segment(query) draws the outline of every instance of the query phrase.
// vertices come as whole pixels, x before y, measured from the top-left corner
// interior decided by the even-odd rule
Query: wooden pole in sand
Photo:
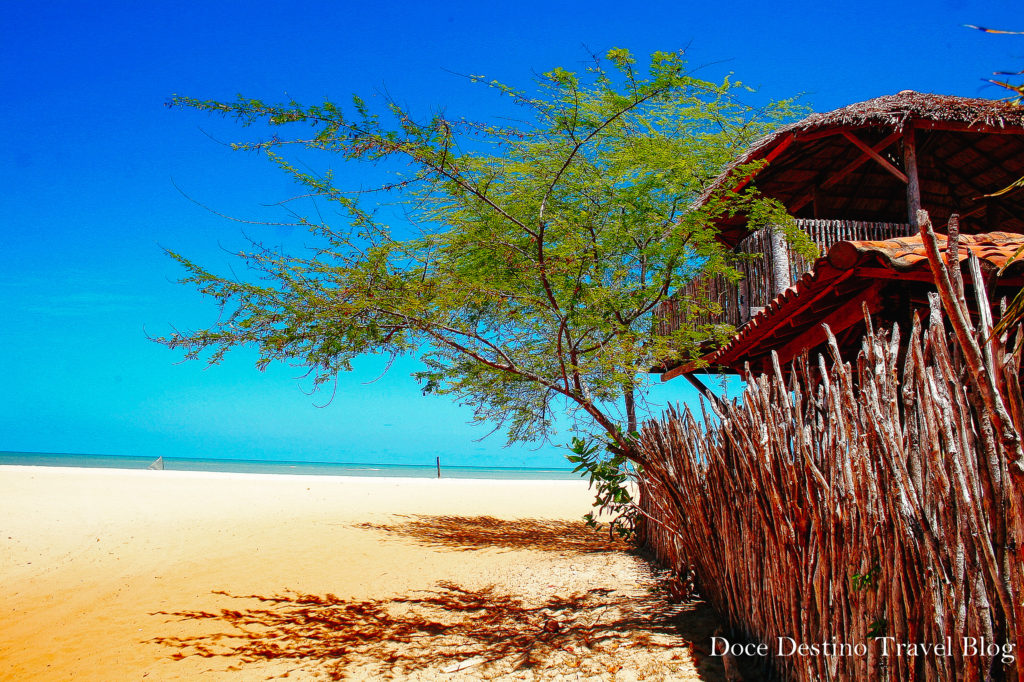
[[[440,479],[441,477],[441,473],[440,460],[439,455],[436,459],[437,473],[437,478]]]

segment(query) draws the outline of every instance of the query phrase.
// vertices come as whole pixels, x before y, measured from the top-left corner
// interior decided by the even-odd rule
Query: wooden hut
[[[713,183],[706,197],[729,186],[737,192],[752,182],[761,193],[779,200],[825,255],[812,263],[793,255],[773,229],[751,232],[743,215],[723,218],[718,224],[721,242],[738,253],[764,253],[764,257],[740,265],[745,277],[738,286],[697,278],[658,309],[656,330],[664,333],[695,321],[686,314],[687,294],[711,293],[723,309],[720,317],[697,322],[725,322],[739,329],[724,345],[706,345],[700,361],[661,367],[663,381],[706,368],[731,373],[764,371],[773,349],[784,363],[803,352],[819,349],[825,337],[821,324],[827,322],[846,350],[854,350],[863,330],[862,303],[883,321],[907,322],[915,308],[924,305],[931,280],[916,224],[916,210],[926,208],[937,226],[944,226],[950,214],[958,213],[965,246],[977,252],[986,268],[1000,267],[1024,241],[1024,190],[994,195],[1024,176],[1024,109],[1004,102],[905,91],[804,118],[757,142]],[[768,162],[759,172],[737,183],[732,167],[757,160]],[[1021,273],[1012,268],[999,283],[1003,294],[1021,286]]]

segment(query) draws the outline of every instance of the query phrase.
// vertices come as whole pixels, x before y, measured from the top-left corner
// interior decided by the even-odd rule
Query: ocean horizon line
[[[437,477],[437,463],[403,464],[365,462],[327,462],[323,461],[180,457],[166,456],[107,455],[80,453],[17,451],[0,451],[0,465],[130,469],[146,469],[160,458],[164,469],[184,471],[203,471],[235,473],[294,474],[341,476],[369,476],[431,478]],[[577,479],[581,477],[570,468],[487,465],[446,465],[441,461],[441,477],[458,478],[539,479]]]

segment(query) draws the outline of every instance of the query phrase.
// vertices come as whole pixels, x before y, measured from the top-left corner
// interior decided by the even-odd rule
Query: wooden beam
[[[738,333],[729,343],[735,343],[734,347],[729,349],[729,355],[733,356],[744,353],[754,344],[775,333],[787,324],[797,315],[824,297],[830,294],[838,285],[851,277],[856,270],[851,270],[842,273],[826,286],[794,309],[786,311],[786,316],[782,317],[777,309],[771,317],[777,318],[770,326],[766,322],[756,327],[747,326],[742,329],[746,332],[740,339]],[[705,357],[714,357],[715,352]],[[717,357],[714,362],[721,362]]]
[[[859,138],[855,136],[852,132],[844,130],[841,134],[848,140],[877,162],[893,175],[906,184],[908,181],[908,176],[883,157]]]
[[[959,213],[960,221],[974,216],[981,212],[986,210],[989,207],[984,203],[980,203],[973,208],[967,211]],[[990,229],[994,231],[997,227],[990,225]]]
[[[691,373],[686,373],[684,376],[690,384],[694,386],[698,391],[714,405],[719,414],[723,413],[726,405],[722,399],[710,391],[707,386]]]
[[[1002,127],[979,123],[970,124],[953,121],[932,120],[914,119],[907,128],[927,130],[938,130],[962,132],[985,134],[1000,134],[1024,136],[1024,129],[1018,126]]]
[[[804,351],[812,349],[824,343],[828,339],[823,326],[827,324],[833,333],[837,337],[844,331],[863,319],[863,304],[867,304],[870,313],[874,315],[881,307],[881,300],[879,293],[883,286],[883,282],[876,282],[861,294],[845,303],[818,322],[813,324],[794,339],[781,348],[775,349],[778,354],[781,366],[787,364],[795,357]]]
[[[934,279],[930,270],[926,265],[922,265],[921,269],[901,272],[885,267],[856,267],[856,271],[858,278],[865,278],[889,280],[898,280],[930,283],[934,283]]]
[[[824,189],[832,186],[846,177],[870,159],[869,155],[860,155],[853,161],[821,182],[818,187]],[[902,137],[902,132],[894,132],[870,148],[879,154]],[[793,214],[815,198],[815,193],[813,189],[800,198],[792,205],[786,208]]]
[[[920,186],[917,163],[914,127],[907,125],[904,132],[904,166],[907,172],[907,185],[906,192],[909,223],[915,230],[919,229],[917,214],[921,207]]]
[[[798,199],[792,204],[786,207],[788,212],[793,215],[807,204],[811,202],[815,197],[813,190],[810,191]]]
[[[884,267],[856,267],[857,279],[899,280],[909,283],[923,283],[929,285],[934,285],[934,278],[929,268],[923,263],[919,268],[902,272]],[[1018,287],[1024,284],[1024,278],[1019,275],[1000,278],[997,286]],[[966,261],[961,260],[961,266]],[[984,267],[986,262],[982,261]]]
[[[692,371],[691,368],[692,363],[677,365],[677,366],[662,373],[660,379],[661,382],[666,382],[677,377],[682,375],[685,376],[688,371]]]
[[[790,146],[796,137],[793,133],[789,133],[779,144],[766,155],[762,158],[767,164],[756,172],[749,175],[742,180],[733,188],[732,192],[738,192],[751,182],[760,170],[762,170]]]
[[[973,154],[980,158],[987,158],[993,169],[1002,166],[1005,161],[992,158],[990,154],[980,151],[970,144],[964,142],[964,145],[950,154],[942,155],[935,151],[930,154],[929,165],[937,171],[937,175],[946,180],[951,194],[957,186],[962,186],[971,192],[961,194],[975,193],[976,197],[967,197],[967,201],[976,201],[994,189],[993,187],[982,187],[975,183],[974,178],[967,178],[957,170],[951,167],[957,156],[966,152]],[[953,196],[954,202],[960,198]],[[1017,174],[1009,173],[1008,175],[1012,177]]]
[[[852,129],[846,127],[840,128],[828,128],[806,132],[800,132],[796,134],[796,138],[801,142],[807,142],[816,140],[841,134],[843,130]],[[855,126],[853,129],[859,129],[872,126]]]
[[[701,365],[695,361],[678,365],[669,370],[665,371],[661,376],[660,382],[666,382],[678,377],[682,376],[686,378],[697,372],[707,372],[719,370],[729,370],[729,368],[719,366],[712,364]],[[703,357],[706,358],[714,354],[714,350]]]
[[[837,183],[865,163],[872,156],[868,155],[862,155],[842,169],[822,182],[820,186],[826,188],[831,186]],[[894,132],[882,140],[871,147],[871,151],[877,155],[902,137],[902,132]]]

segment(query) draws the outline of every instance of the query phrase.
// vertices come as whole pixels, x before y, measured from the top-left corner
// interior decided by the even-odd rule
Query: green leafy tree
[[[643,464],[632,444],[651,366],[681,355],[694,356],[698,342],[729,330],[693,327],[664,337],[652,333],[652,310],[698,271],[734,273],[712,227],[714,217],[741,209],[761,224],[788,220],[779,206],[751,192],[724,192],[695,209],[694,201],[739,151],[793,113],[790,101],[753,109],[736,97],[746,89],[729,79],[711,83],[688,74],[681,53],[655,53],[644,71],[625,50],[616,49],[580,74],[558,68],[537,78],[533,90],[524,91],[471,75],[470,80],[510,99],[525,120],[497,125],[436,114],[422,120],[387,97],[377,109],[357,97],[345,111],[335,103],[271,105],[251,98],[222,103],[175,96],[170,105],[230,116],[245,126],[268,125],[269,139],[234,144],[234,148],[262,153],[298,183],[315,219],[293,210],[293,222],[308,229],[316,241],[306,253],[281,254],[261,247],[240,254],[250,277],[220,276],[178,254],[171,254],[189,271],[185,281],[224,308],[215,326],[158,339],[168,346],[216,364],[231,347],[250,346],[259,351],[258,367],[282,360],[307,367],[318,386],[346,370],[357,355],[418,353],[425,369],[417,374],[424,391],[450,395],[474,408],[476,419],[504,427],[510,442],[546,438],[557,413],[566,411],[586,434],[603,435],[613,451]],[[332,153],[347,163],[366,162],[395,175],[375,191],[347,192],[335,186],[330,171],[314,172],[295,159],[294,150]],[[407,217],[394,229],[377,217],[380,204],[399,202]],[[323,220],[325,202],[343,217],[337,225]],[[750,165],[735,169],[739,178],[755,170]],[[713,304],[691,302],[695,314]]]

